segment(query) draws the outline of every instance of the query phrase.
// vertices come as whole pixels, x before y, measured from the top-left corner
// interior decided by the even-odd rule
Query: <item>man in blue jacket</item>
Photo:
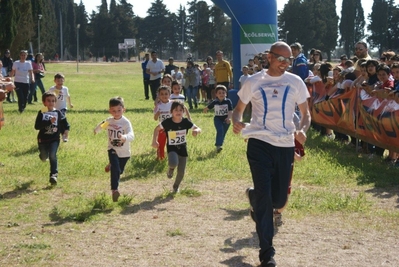
[[[292,53],[292,54],[294,58],[292,66],[292,73],[293,73],[301,77],[302,81],[303,80],[309,76],[309,72],[307,59],[302,52],[302,47],[300,43],[297,42],[290,45]]]

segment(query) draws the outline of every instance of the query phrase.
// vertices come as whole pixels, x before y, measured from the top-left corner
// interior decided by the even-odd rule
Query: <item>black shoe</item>
[[[167,173],[167,177],[170,179],[173,177],[174,169],[170,168],[169,169]]]
[[[51,185],[56,185],[57,183],[57,174],[52,174],[50,177],[49,181]]]
[[[251,218],[254,222],[256,222],[255,218],[255,214],[253,208],[251,204],[251,196],[254,192],[254,188],[250,187],[246,189],[246,192],[245,192],[248,199],[250,205],[250,209],[249,214]]]
[[[273,257],[269,257],[271,258],[268,260],[266,260],[262,261],[261,265],[259,266],[264,267],[276,267],[277,265]]]

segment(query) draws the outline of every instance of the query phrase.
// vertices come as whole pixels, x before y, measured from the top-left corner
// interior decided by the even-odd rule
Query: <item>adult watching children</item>
[[[147,64],[150,58],[149,53],[146,53],[144,59],[141,64],[141,65],[143,72],[143,81],[144,89],[145,99],[148,100],[149,98],[149,88],[150,78],[150,74],[147,73]]]
[[[12,68],[11,77],[15,76],[14,81],[16,89],[15,90],[17,94],[18,98],[18,102],[19,112],[22,113],[25,109],[29,95],[30,83],[35,83],[35,79],[32,66],[31,61],[26,60],[28,53],[26,50],[20,50],[20,60],[15,61]]]
[[[368,53],[368,49],[367,44],[363,41],[358,41],[355,45],[355,54],[358,60],[363,59],[370,60],[371,58],[369,54]],[[354,65],[355,71],[354,70],[356,77],[359,77],[361,74],[360,66],[357,62],[359,61],[356,61]]]
[[[150,74],[150,87],[153,101],[154,100],[155,101],[157,95],[157,91],[161,84],[161,77],[165,70],[165,66],[161,60],[157,58],[157,52],[152,50],[151,55],[151,60],[149,60],[147,64],[146,69],[147,74]]]

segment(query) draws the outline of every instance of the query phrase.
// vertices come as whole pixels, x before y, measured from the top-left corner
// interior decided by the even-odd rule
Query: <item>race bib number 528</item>
[[[169,140],[168,144],[171,145],[180,145],[186,143],[186,130],[180,130],[178,131],[169,131],[168,134]]]

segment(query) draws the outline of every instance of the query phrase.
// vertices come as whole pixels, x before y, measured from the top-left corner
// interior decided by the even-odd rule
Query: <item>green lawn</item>
[[[93,220],[107,221],[113,212],[144,200],[136,195],[142,189],[126,190],[134,183],[146,187],[166,178],[167,163],[156,161],[156,152],[151,146],[153,130],[157,124],[152,115],[153,102],[144,99],[140,63],[96,64],[81,63],[77,74],[75,63],[46,64],[48,71],[43,81],[46,88],[52,87],[54,73],[61,72],[66,76],[65,85],[69,88],[74,108],[68,112],[67,117],[71,127],[69,142],[61,144],[58,152],[59,172],[58,186],[51,188],[48,181],[49,163],[39,161],[34,123],[37,113],[42,107],[41,102],[29,105],[23,114],[19,114],[17,104],[3,103],[7,123],[0,131],[0,160],[5,166],[0,168],[0,232],[21,225],[28,225],[25,232],[38,221],[65,222],[89,222]],[[306,157],[303,161],[296,163],[293,182],[294,188],[288,208],[291,215],[299,219],[305,214],[322,215],[339,213],[358,214],[370,218],[370,226],[378,226],[382,217],[386,227],[398,230],[399,212],[397,203],[399,183],[398,170],[377,159],[372,161],[358,155],[353,148],[326,139],[315,132],[309,130],[306,146]],[[250,175],[245,153],[245,141],[231,132],[227,134],[223,151],[219,155],[214,151],[215,133],[212,116],[212,112],[202,113],[203,104],[191,112],[193,121],[202,129],[202,134],[195,138],[190,135],[188,139],[189,160],[182,186],[181,197],[196,197],[202,195],[196,186],[204,182],[232,182],[245,180],[251,186]],[[108,117],[108,100],[114,96],[123,96],[127,110],[125,116],[131,120],[136,139],[131,143],[132,156],[127,165],[120,187],[122,195],[118,204],[112,203],[109,185],[109,175],[103,171],[107,161],[106,133],[94,135],[93,130],[97,123]],[[380,203],[383,198],[391,199],[395,204],[386,210]],[[171,184],[158,193],[160,198],[170,197]],[[47,244],[37,244],[32,248],[20,244],[18,249],[47,249]],[[4,243],[0,248],[0,257],[6,255]],[[170,236],[181,235],[179,230],[168,232]]]

